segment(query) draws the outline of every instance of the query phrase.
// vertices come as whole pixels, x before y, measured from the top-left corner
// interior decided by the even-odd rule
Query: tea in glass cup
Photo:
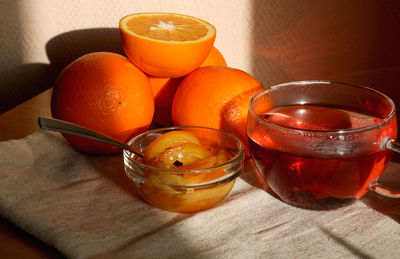
[[[360,198],[370,189],[389,196],[397,196],[378,185],[377,180],[382,174],[396,147],[397,125],[394,101],[378,91],[362,86],[325,81],[302,81],[278,85],[262,91],[253,96],[250,105],[247,126],[247,133],[250,151],[256,167],[273,192],[283,201],[294,206],[307,209],[323,210],[332,209],[348,205]]]

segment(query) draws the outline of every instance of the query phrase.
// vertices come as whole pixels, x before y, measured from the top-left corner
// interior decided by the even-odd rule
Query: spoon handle
[[[106,143],[116,146],[123,149],[128,150],[133,153],[140,157],[143,157],[143,153],[130,146],[111,137],[104,135],[100,133],[78,125],[65,121],[52,118],[43,117],[39,117],[38,121],[40,129],[55,131],[80,136],[82,137],[100,141]]]

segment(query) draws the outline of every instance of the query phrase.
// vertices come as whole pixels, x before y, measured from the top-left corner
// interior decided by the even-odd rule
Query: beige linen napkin
[[[392,258],[400,254],[400,229],[398,223],[390,218],[371,209],[360,202],[344,208],[332,211],[310,211],[294,208],[277,200],[258,187],[257,178],[251,163],[247,162],[246,169],[241,178],[238,179],[232,192],[221,205],[213,209],[193,214],[181,214],[164,211],[150,206],[135,195],[128,180],[124,175],[121,155],[113,156],[92,156],[83,154],[72,149],[60,135],[39,131],[23,139],[0,142],[0,214],[26,231],[31,233],[71,258],[162,258],[181,257],[204,258],[351,258],[363,257],[380,258]]]

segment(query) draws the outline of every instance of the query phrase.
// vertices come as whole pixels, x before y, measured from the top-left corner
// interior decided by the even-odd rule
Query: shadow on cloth
[[[400,199],[384,197],[370,190],[365,196],[359,200],[369,207],[387,216],[400,223]],[[257,170],[254,163],[251,159],[247,159],[245,165],[245,169],[241,176],[242,179],[251,185],[257,188],[264,190],[265,192],[279,200],[280,199],[271,189]],[[379,182],[390,188],[396,190],[400,190],[400,163],[391,162],[382,176]]]

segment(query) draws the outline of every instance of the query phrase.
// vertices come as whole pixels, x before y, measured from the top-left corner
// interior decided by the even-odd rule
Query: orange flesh
[[[157,40],[170,41],[194,41],[199,39],[207,35],[209,28],[208,28],[196,20],[178,16],[172,15],[163,15],[155,16],[157,15],[147,16],[142,16],[132,17],[126,24],[129,30],[141,36]]]
[[[148,163],[152,159],[155,157],[159,157],[165,150],[179,144],[188,143],[201,144],[197,137],[189,132],[185,131],[171,131],[166,133],[159,137],[150,144],[146,150],[144,154],[144,163]]]
[[[164,151],[159,157],[165,167],[166,168],[170,168],[175,165],[175,167],[179,168],[181,166],[189,164],[199,160],[204,159],[212,155],[211,153],[200,145],[191,143],[185,143],[176,145]]]

